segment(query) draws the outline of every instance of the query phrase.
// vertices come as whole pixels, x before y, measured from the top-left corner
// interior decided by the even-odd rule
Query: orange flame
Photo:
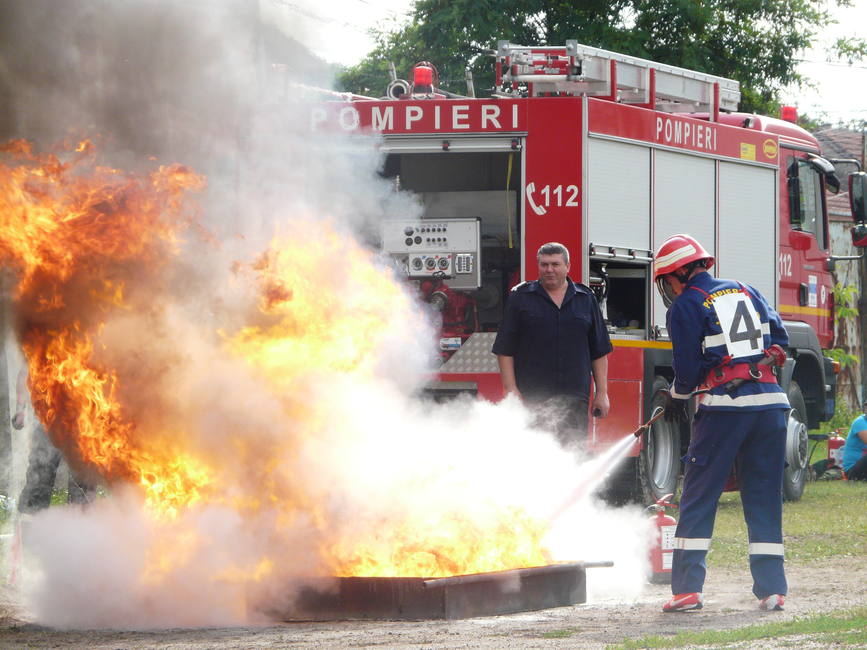
[[[431,522],[416,522],[391,527],[386,525],[373,536],[327,548],[337,576],[361,576],[384,577],[395,576],[444,577],[494,571],[519,567],[530,567],[548,564],[551,559],[545,551],[543,538],[547,530],[544,522],[533,520],[522,511],[502,510],[493,525],[485,526],[476,524],[466,517],[457,515]]]
[[[285,237],[273,241],[271,248],[253,267],[258,275],[261,293],[260,311],[270,319],[267,325],[245,327],[227,343],[229,350],[265,373],[273,384],[289,387],[312,369],[371,375],[375,367],[377,347],[383,344],[384,317],[389,313],[400,314],[412,309],[411,304],[389,273],[375,267],[368,253],[329,227],[320,241],[312,242],[308,239],[295,242]],[[348,290],[340,278],[321,278],[322,273],[334,274],[339,266],[341,276],[353,279],[353,287],[362,286],[367,289],[363,295]]]
[[[93,361],[93,337],[106,313],[125,304],[124,289],[139,267],[158,265],[176,250],[179,232],[194,219],[183,200],[186,192],[203,188],[205,180],[180,165],[161,167],[147,176],[136,176],[95,164],[93,143],[85,140],[76,145],[74,154],[36,154],[26,141],[14,141],[0,147],[0,151],[12,156],[12,164],[0,164],[0,258],[19,272],[15,294],[23,350],[28,361],[35,410],[58,443],[109,480],[137,481],[146,491],[149,504],[158,511],[170,513],[196,502],[209,480],[209,470],[197,460],[135,435],[136,424],[124,418],[117,396],[120,380],[110,369],[99,369]]]

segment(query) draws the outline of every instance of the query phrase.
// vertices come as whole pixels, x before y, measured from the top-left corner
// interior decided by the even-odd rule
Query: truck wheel
[[[784,501],[799,501],[804,490],[808,472],[807,466],[808,438],[806,407],[802,392],[798,384],[793,380],[786,391],[791,408],[788,415],[785,458],[787,465],[784,470],[782,488]]]
[[[652,503],[664,495],[676,492],[681,469],[680,462],[681,438],[681,430],[678,424],[667,422],[662,418],[651,427],[644,440],[644,444],[637,461],[638,496],[640,501],[646,504]],[[657,377],[652,385],[653,395],[650,412],[645,416],[649,418],[655,407],[664,405],[664,398],[658,395],[658,390],[668,390],[669,384],[663,377]]]

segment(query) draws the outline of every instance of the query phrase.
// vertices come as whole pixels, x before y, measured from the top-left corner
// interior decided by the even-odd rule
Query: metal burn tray
[[[265,611],[270,618],[286,621],[316,621],[348,619],[416,620],[421,619],[454,619],[507,614],[578,604],[586,602],[586,568],[613,566],[613,561],[600,562],[580,562],[441,578],[347,577],[307,580],[289,611]]]

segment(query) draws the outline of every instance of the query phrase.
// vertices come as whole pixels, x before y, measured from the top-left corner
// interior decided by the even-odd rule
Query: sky
[[[403,19],[409,12],[412,0],[337,0],[331,3],[317,2],[313,0],[260,0],[287,14],[305,32],[304,41],[315,53],[328,61],[351,66],[363,58],[375,45],[367,30]],[[824,30],[815,49],[803,54],[801,72],[816,84],[816,88],[788,89],[783,93],[784,102],[797,105],[799,113],[821,118],[832,124],[854,120],[867,120],[867,60],[853,65],[826,62],[825,49],[837,36],[854,35],[854,26],[867,26],[867,0],[854,0],[854,7],[843,9],[834,7],[833,12],[839,23]]]
[[[333,0],[329,3],[318,0],[259,0],[263,15],[270,15],[277,18],[278,23],[283,19],[284,24],[291,24],[291,33],[316,54],[327,61],[349,66],[357,63],[374,48],[374,42],[368,33],[372,27],[380,28],[396,21],[400,24],[408,14],[413,0]]]
[[[867,24],[867,0],[854,0],[854,6],[849,8],[835,8],[834,14],[839,23],[825,29],[816,47],[804,54],[800,69],[801,74],[811,79],[817,85],[816,89],[791,89],[784,93],[784,100],[797,106],[800,114],[806,114],[815,117],[824,116],[824,120],[832,124],[854,120],[867,120],[867,60],[855,63],[852,67],[844,63],[827,63],[827,47],[835,38],[856,35],[863,37],[867,36],[864,28]]]

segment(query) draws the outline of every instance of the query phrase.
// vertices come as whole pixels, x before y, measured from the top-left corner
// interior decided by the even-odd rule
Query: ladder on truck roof
[[[496,56],[497,88],[509,87],[502,94],[510,96],[519,91],[519,85],[525,83],[530,96],[542,96],[552,93],[563,95],[586,95],[667,112],[708,112],[715,121],[720,110],[736,111],[740,97],[739,83],[734,80],[651,61],[580,44],[568,39],[565,46],[522,46],[499,40]]]

